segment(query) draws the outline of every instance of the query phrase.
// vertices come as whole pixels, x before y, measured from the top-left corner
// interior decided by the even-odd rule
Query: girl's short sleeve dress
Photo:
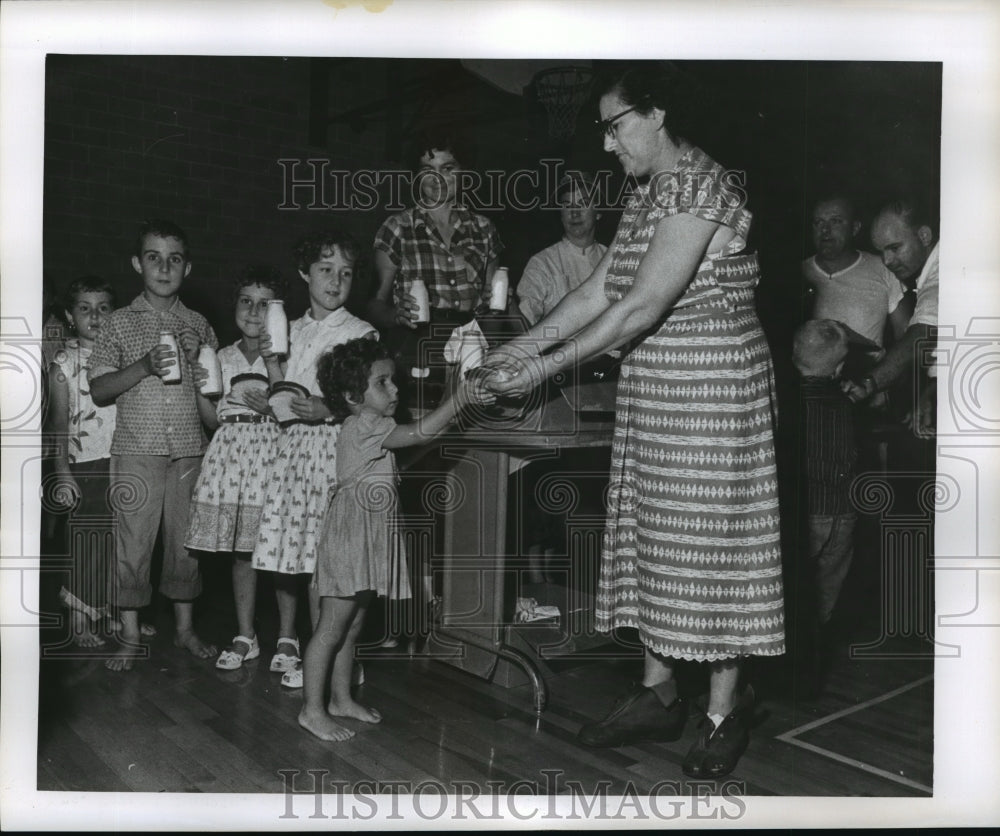
[[[404,547],[398,512],[398,478],[394,454],[381,445],[397,426],[393,419],[365,412],[344,420],[337,442],[337,489],[331,500],[323,525],[314,580],[321,596],[346,597],[369,590],[394,599],[411,598]]]
[[[754,291],[760,276],[756,254],[743,252],[752,217],[745,207],[742,182],[695,147],[685,154],[673,171],[661,173],[633,193],[617,231],[604,291],[612,302],[629,292],[658,222],[683,211],[731,228],[736,235],[721,251],[707,254],[689,285],[656,328],[632,346],[623,362],[617,395],[608,514],[598,591],[597,626],[605,632],[617,627],[636,627],[645,646],[666,657],[711,661],[750,655],[778,655],[785,651],[777,479],[773,433],[775,406],[773,370],[769,349],[754,308]]]

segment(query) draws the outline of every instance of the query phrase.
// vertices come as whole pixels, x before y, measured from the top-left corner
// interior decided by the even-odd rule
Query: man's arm
[[[904,294],[897,306],[889,315],[888,319],[893,335],[894,343],[899,342],[904,336],[913,312],[914,300],[912,294]]]
[[[916,349],[921,342],[932,338],[934,329],[925,324],[916,324],[908,327],[900,340],[890,347],[882,359],[859,383],[845,382],[844,390],[851,399],[856,402],[866,400],[877,392],[882,391],[901,379],[914,366]]]

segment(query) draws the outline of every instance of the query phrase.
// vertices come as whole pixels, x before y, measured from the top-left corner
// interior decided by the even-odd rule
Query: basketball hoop
[[[586,101],[590,91],[593,75],[591,70],[584,67],[567,66],[543,70],[534,77],[532,84],[537,101],[545,107],[548,115],[548,132],[552,139],[566,139],[574,135],[578,111]]]

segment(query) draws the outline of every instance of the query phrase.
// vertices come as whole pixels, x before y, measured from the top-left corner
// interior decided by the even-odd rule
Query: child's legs
[[[191,498],[200,472],[202,458],[198,456],[171,460],[166,467],[163,504],[164,516],[164,552],[163,567],[160,583],[160,592],[165,596],[176,601],[191,601],[201,593],[201,579],[198,561],[183,544],[188,530]]]
[[[252,639],[255,634],[254,622],[257,579],[257,571],[253,568],[249,553],[236,553],[233,560],[232,571],[232,580],[238,627],[238,634]]]
[[[338,707],[342,708],[354,704],[350,691],[354,660],[356,642],[364,623],[368,608],[373,596],[371,591],[356,594],[356,605],[351,622],[347,628],[341,645],[336,654],[330,680],[331,688],[330,708]],[[351,714],[352,712],[342,711],[330,713]]]
[[[69,465],[71,472],[81,490],[80,503],[67,522],[68,552],[72,560],[71,575],[68,590],[80,600],[94,608],[101,608],[106,604],[114,551],[114,530],[107,498],[110,485],[109,458]]]
[[[297,634],[295,626],[297,607],[298,575],[279,572],[272,572],[279,618],[279,637],[295,638]]]
[[[319,621],[321,598],[317,587],[310,583],[308,586],[308,590],[307,594],[310,617],[310,622],[315,630]]]
[[[142,456],[122,455],[111,457],[111,502],[115,515],[115,550],[113,603],[123,610],[136,610],[150,604],[152,589],[149,581],[152,555],[164,505],[165,474],[167,459],[161,456]]]
[[[817,621],[821,626],[830,620],[840,592],[853,558],[853,536],[856,518],[854,514],[829,516],[810,515],[810,552],[815,568],[815,583],[817,606]]]
[[[308,713],[325,714],[324,696],[331,658],[335,657],[334,670],[347,637],[353,625],[358,605],[358,599],[324,596],[319,599],[319,616],[314,633],[306,648],[303,658],[303,690],[304,710]]]

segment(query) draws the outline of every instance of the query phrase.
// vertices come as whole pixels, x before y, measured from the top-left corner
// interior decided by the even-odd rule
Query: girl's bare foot
[[[327,714],[321,712],[317,713],[312,713],[303,708],[298,715],[298,721],[300,726],[321,740],[338,742],[348,740],[354,736],[355,732],[342,726],[336,722]]]
[[[195,657],[204,659],[216,656],[218,652],[216,646],[203,643],[192,630],[177,632],[174,637],[174,646],[187,649]]]
[[[105,661],[105,666],[109,671],[122,672],[131,671],[135,660],[140,658],[144,655],[133,647],[123,646],[118,649],[114,655]]]
[[[148,649],[141,646],[138,631],[134,633],[125,629],[117,636],[120,646],[112,657],[106,660],[105,667],[109,670],[119,672],[131,671],[135,660],[143,657],[148,653]]]
[[[76,611],[71,611],[71,626],[73,642],[78,646],[82,648],[94,648],[103,646],[105,642],[99,635],[94,632],[90,621],[83,613]]]
[[[381,722],[382,718],[380,713],[375,709],[364,706],[352,700],[343,703],[335,702],[332,698],[328,704],[327,709],[328,714],[340,717],[350,717],[364,722],[373,724]]]

